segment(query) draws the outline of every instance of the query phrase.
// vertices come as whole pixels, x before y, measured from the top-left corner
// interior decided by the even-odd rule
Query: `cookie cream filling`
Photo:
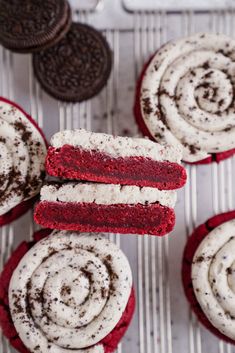
[[[177,148],[181,146],[183,150],[183,160],[190,162],[194,162],[208,157],[210,153],[216,153],[235,148],[235,105],[234,92],[235,84],[233,79],[235,70],[235,41],[227,36],[216,34],[199,33],[193,36],[170,42],[162,47],[155,55],[148,67],[144,75],[141,88],[141,113],[145,123],[151,134],[158,142],[171,144]]]
[[[115,158],[122,157],[129,157],[138,156],[150,158],[156,161],[167,161],[180,163],[182,156],[182,148],[179,146],[173,148],[170,146],[162,146],[153,142],[146,138],[135,138],[115,136],[102,133],[89,132],[83,129],[79,129],[77,130],[67,130],[56,133],[51,139],[51,145],[55,148],[60,148],[64,145],[69,145],[86,150],[96,151],[108,154]]]
[[[0,180],[0,216],[6,213],[20,203],[32,197],[38,193],[42,182],[42,174],[44,170],[44,165],[46,154],[46,146],[42,136],[36,128],[22,111],[13,105],[0,99]]]
[[[229,338],[235,340],[235,220],[231,220],[231,221],[224,223],[216,228],[207,235],[200,244],[193,258],[192,271],[192,282],[195,295],[203,311],[212,325]]]
[[[118,247],[103,236],[86,233],[79,234],[74,232],[54,231],[50,236],[36,243],[21,260],[14,272],[10,282],[9,293],[9,303],[13,322],[22,341],[32,353],[37,346],[37,352],[44,353],[60,353],[73,352],[100,353],[104,351],[103,345],[98,343],[113,330],[123,315],[130,296],[132,285],[132,276],[130,266],[126,257]]]
[[[43,186],[41,190],[41,201],[58,202],[92,203],[108,205],[109,204],[141,204],[145,205],[153,203],[159,203],[164,206],[171,207],[175,206],[177,196],[176,191],[163,191],[150,187],[126,186],[111,184],[105,184],[69,182],[65,184],[51,184]]]

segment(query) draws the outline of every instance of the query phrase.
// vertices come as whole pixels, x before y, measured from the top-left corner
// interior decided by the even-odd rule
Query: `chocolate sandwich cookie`
[[[42,1],[34,0],[2,0],[0,3],[0,43],[5,47],[13,51],[18,52],[25,53],[38,51],[46,48],[54,44],[64,36],[71,26],[71,10],[69,4],[66,0],[46,0]]]
[[[48,49],[35,54],[33,58],[33,62],[35,74],[41,85],[48,94],[60,100],[70,102],[80,102],[88,99],[99,93],[106,83],[110,74],[112,62],[112,57],[110,49],[104,37],[96,30],[89,26],[78,23],[73,23],[70,30],[62,40]]]

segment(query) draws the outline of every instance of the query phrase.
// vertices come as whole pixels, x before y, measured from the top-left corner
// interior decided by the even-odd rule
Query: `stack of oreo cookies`
[[[68,102],[80,102],[88,99],[99,93],[106,83],[111,72],[112,60],[112,56],[111,51],[105,39],[98,31],[91,27],[83,24],[72,22],[71,9],[67,0],[45,0],[42,2],[35,0],[2,0],[0,3],[0,43],[5,47],[17,53],[33,53],[33,64],[35,75],[43,88],[48,94],[57,99]]]

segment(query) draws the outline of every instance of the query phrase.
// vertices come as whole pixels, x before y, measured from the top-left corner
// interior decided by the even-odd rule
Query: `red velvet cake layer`
[[[211,218],[206,222],[195,229],[193,233],[189,238],[184,251],[182,269],[182,280],[185,294],[190,304],[192,309],[200,321],[205,327],[219,338],[229,343],[235,344],[235,341],[222,334],[221,332],[212,325],[202,310],[199,304],[195,295],[192,283],[191,276],[192,263],[194,255],[198,247],[202,241],[213,229],[217,227],[223,223],[231,220],[235,218],[235,211],[231,211],[229,212],[217,215]]]
[[[155,161],[149,158],[137,156],[133,157],[118,158],[114,158],[107,154],[96,151],[89,151],[68,145],[62,147],[58,148],[49,147],[46,163],[46,168],[49,175],[67,179],[76,179],[118,184],[127,185],[133,185],[155,187],[164,190],[170,190],[182,187],[185,183],[187,178],[185,169],[180,164],[164,161]]]
[[[34,216],[36,222],[45,227],[64,230],[72,230],[84,232],[107,232],[143,234],[148,234],[160,236],[167,234],[173,229],[175,222],[175,215],[174,210],[156,203],[147,205],[136,204],[136,205],[121,204],[107,205],[92,203],[53,202],[43,201],[36,206]]]
[[[146,63],[143,68],[136,85],[135,100],[133,109],[135,118],[138,125],[144,136],[148,136],[151,140],[156,141],[151,134],[143,118],[141,110],[140,98],[141,96],[141,88],[144,75],[149,65],[156,53],[146,62]],[[202,160],[192,163],[187,162],[187,164],[208,164],[214,162],[214,161],[218,163],[219,162],[228,158],[234,155],[235,153],[235,149],[234,149],[226,151],[212,154],[210,156]]]
[[[34,236],[34,241],[30,242],[25,241],[20,244],[13,253],[5,265],[3,270],[0,276],[0,325],[2,329],[3,334],[9,341],[12,346],[17,350],[22,353],[30,353],[21,340],[18,335],[16,331],[13,323],[11,318],[8,299],[8,293],[10,280],[15,268],[16,268],[21,259],[32,246],[38,241],[44,237],[50,234],[50,230],[45,229],[35,233]],[[134,289],[133,287],[125,310],[120,320],[112,332],[99,342],[103,344],[105,353],[110,353],[116,350],[118,344],[125,333],[128,327],[133,315],[135,307],[135,298]]]

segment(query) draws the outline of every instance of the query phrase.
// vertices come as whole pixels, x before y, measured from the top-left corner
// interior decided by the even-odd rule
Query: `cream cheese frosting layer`
[[[113,330],[121,318],[129,299],[132,286],[132,276],[129,262],[121,250],[114,244],[101,235],[60,231],[54,231],[50,236],[36,243],[21,260],[14,272],[10,282],[9,293],[9,302],[12,318],[17,331],[21,339],[28,349],[33,352],[37,346],[37,352],[44,353],[88,352],[93,353],[103,352],[103,345],[98,343]]]
[[[112,184],[105,184],[69,182],[65,184],[54,184],[44,185],[41,190],[41,201],[58,202],[92,203],[93,202],[97,204],[144,204],[159,203],[164,206],[171,207],[175,206],[177,196],[176,191],[163,191],[156,188],[149,187],[127,186]]]
[[[162,146],[153,142],[146,138],[135,138],[115,136],[102,133],[89,132],[83,129],[79,129],[75,130],[67,130],[56,133],[51,139],[51,145],[55,148],[60,148],[64,145],[69,145],[86,150],[91,150],[105,153],[115,158],[121,157],[125,158],[126,157],[140,156],[152,159],[156,161],[167,161],[180,163],[182,156],[182,148],[179,146],[172,148],[172,146]]]
[[[229,338],[235,340],[235,220],[231,220],[231,221],[224,223],[216,228],[207,235],[200,244],[193,258],[192,271],[192,282],[195,295],[203,311],[212,325]]]
[[[151,134],[158,142],[171,144],[176,147],[181,146],[183,150],[183,160],[190,162],[194,162],[208,157],[210,153],[216,153],[235,148],[235,103],[234,94],[235,84],[234,80],[235,70],[235,41],[229,37],[219,34],[200,33],[193,36],[170,42],[165,45],[155,54],[144,75],[141,88],[141,114]]]
[[[32,197],[38,193],[42,182],[42,174],[44,170],[44,165],[46,154],[46,146],[43,138],[34,125],[30,122],[25,114],[18,108],[0,99],[0,216],[6,213],[20,203]]]

